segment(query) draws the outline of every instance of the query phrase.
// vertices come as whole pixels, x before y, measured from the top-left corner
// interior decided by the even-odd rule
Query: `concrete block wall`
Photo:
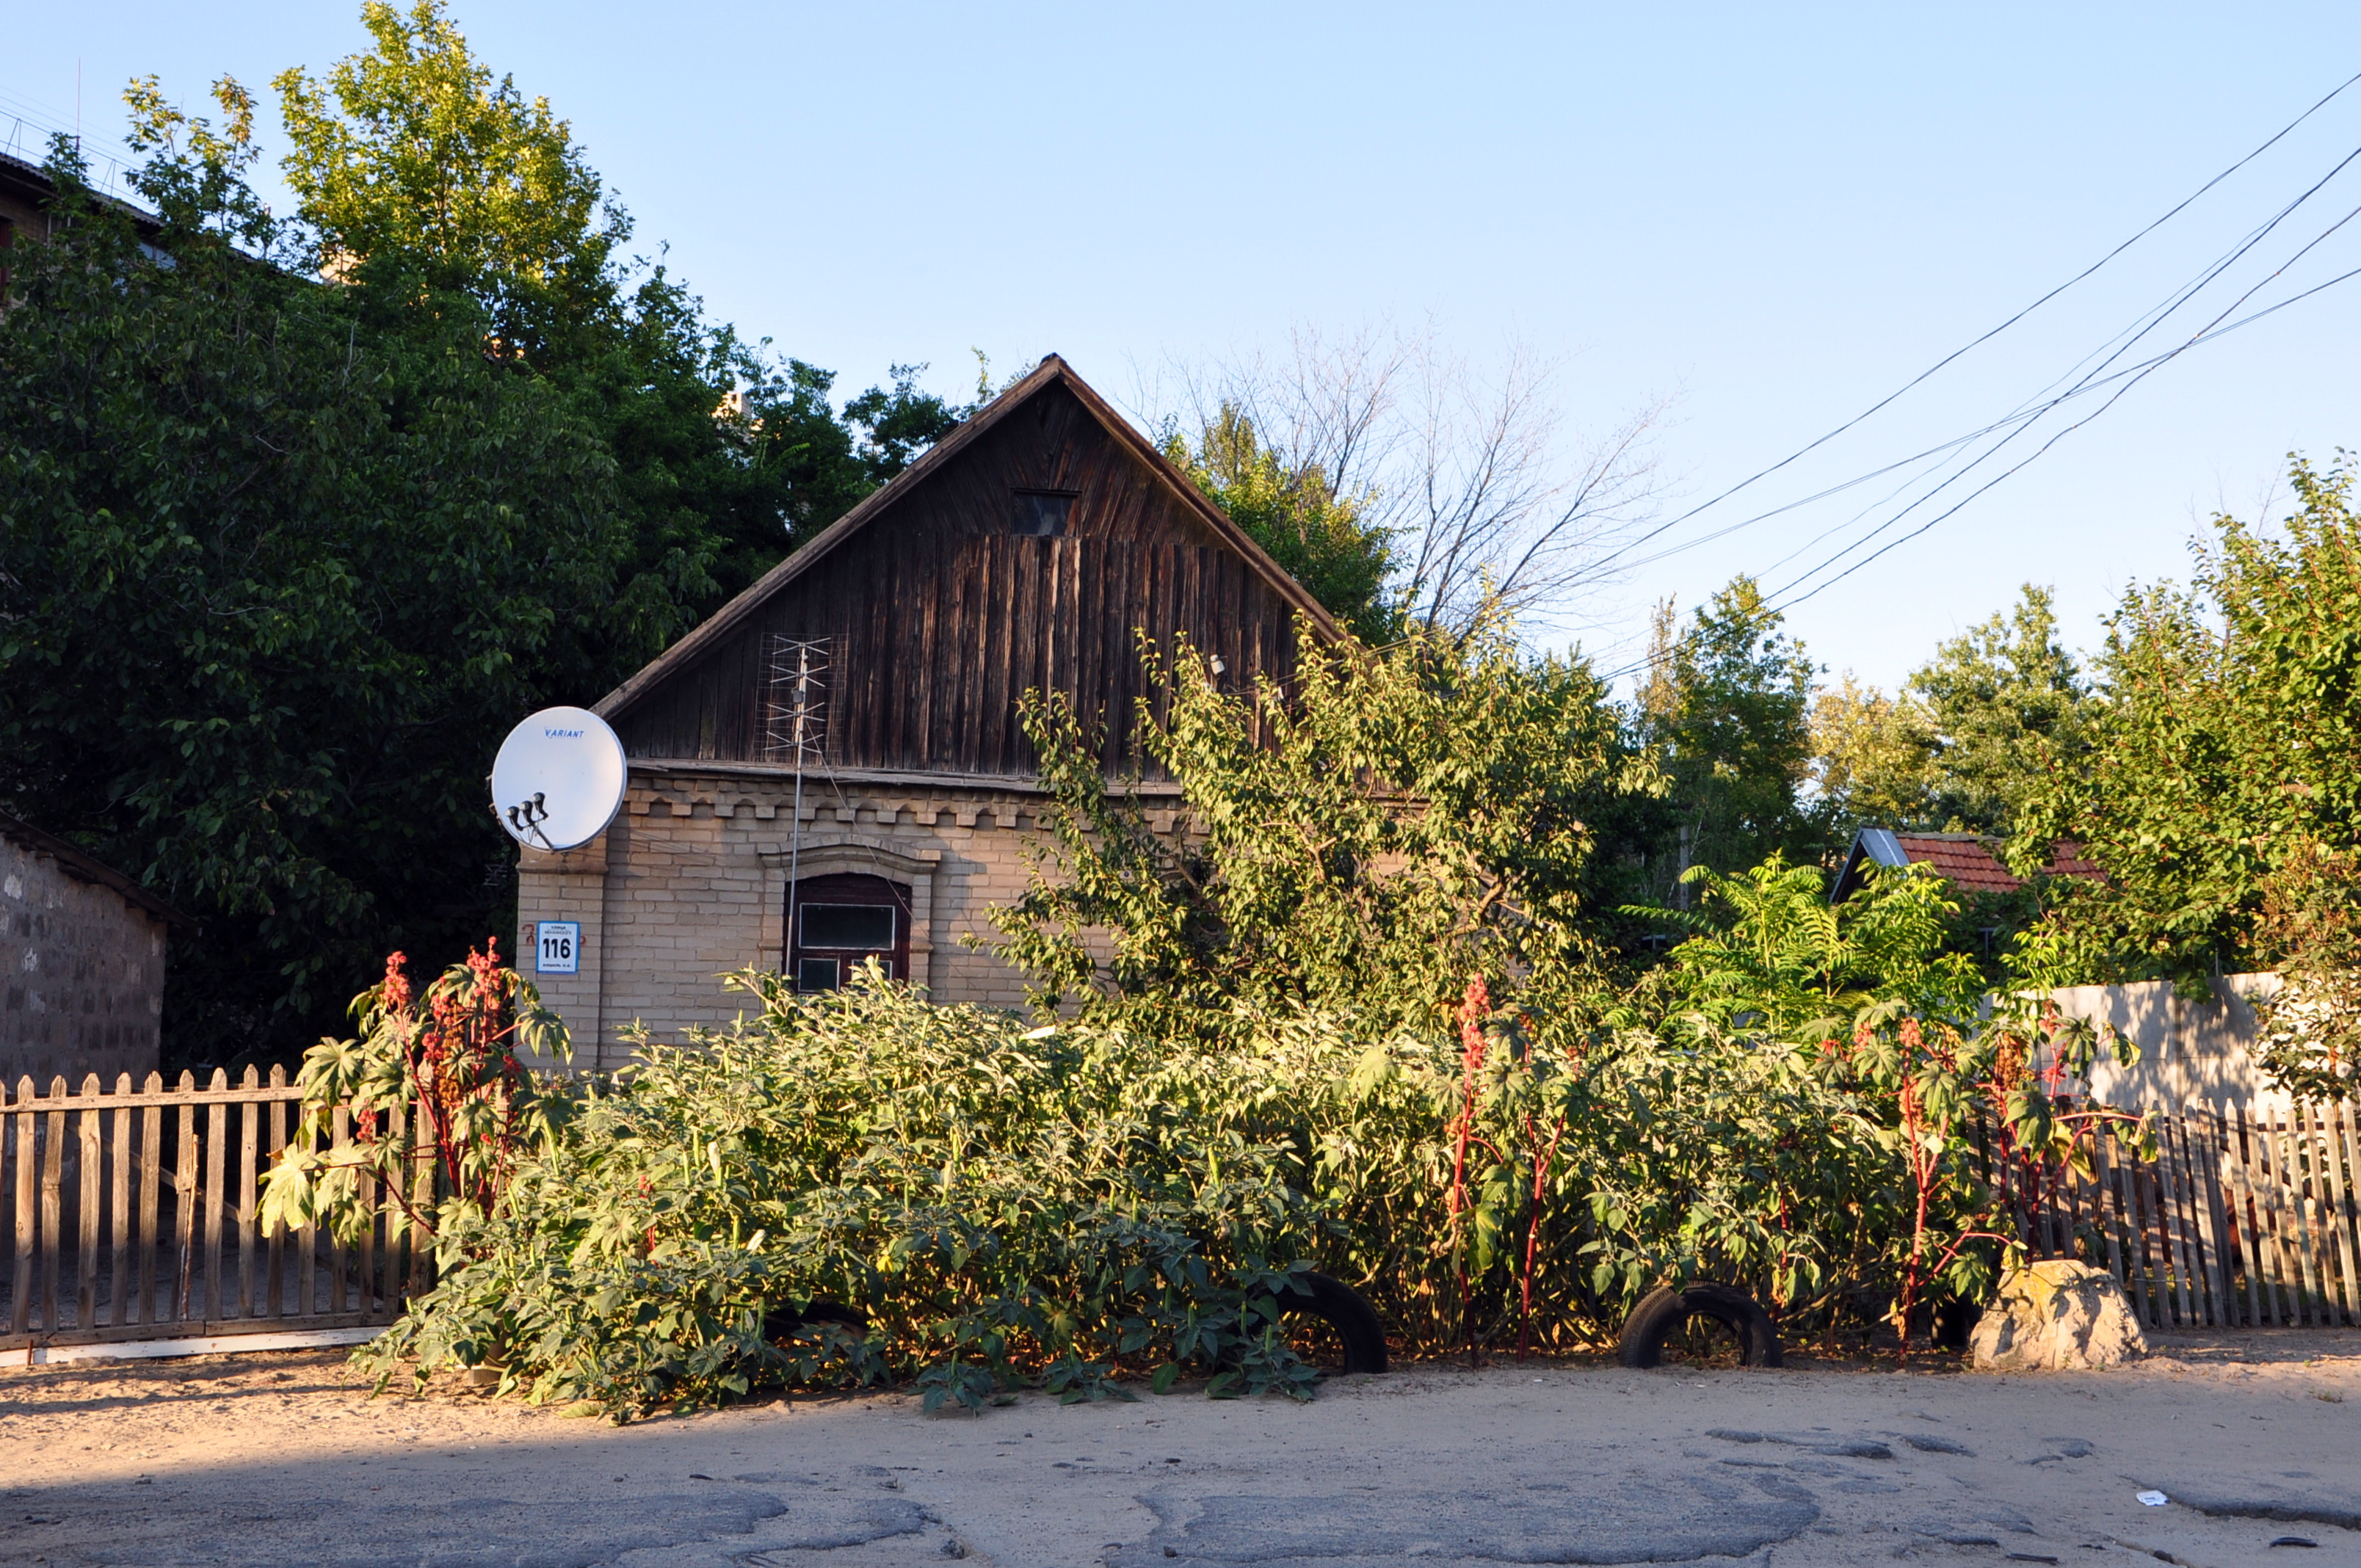
[[[160,1018],[166,957],[167,924],[113,888],[71,873],[56,856],[0,835],[0,1080],[13,1092],[27,1075],[44,1091],[60,1075],[78,1089],[91,1072],[111,1085],[121,1072],[142,1078],[159,1067]]]
[[[719,977],[734,970],[779,967],[793,811],[793,778],[700,773],[671,763],[653,769],[634,762],[624,808],[598,841],[566,856],[527,851],[520,864],[520,944],[529,970],[538,921],[565,919],[583,924],[582,972],[533,977],[576,1036],[576,1068],[615,1068],[629,1058],[621,1035],[635,1022],[669,1039],[694,1025],[719,1026],[752,1009],[746,993],[725,991]],[[914,886],[913,978],[938,1001],[1016,1007],[1024,1002],[1024,979],[988,952],[969,950],[961,938],[992,935],[987,912],[1021,897],[1032,876],[1025,847],[1039,841],[1038,792],[959,784],[805,780],[801,875],[859,870]]]

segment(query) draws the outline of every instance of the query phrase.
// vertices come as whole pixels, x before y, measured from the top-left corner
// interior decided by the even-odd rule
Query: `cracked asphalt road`
[[[1846,1370],[1629,1372],[1609,1366],[1429,1368],[1333,1383],[1309,1406],[1175,1397],[1071,1409],[1031,1397],[980,1416],[928,1417],[902,1396],[774,1404],[619,1428],[461,1393],[369,1400],[335,1354],[300,1353],[0,1372],[0,1563],[459,1568],[904,1568],[964,1559],[1023,1568],[1335,1568],[1335,1564],[2039,1563],[2361,1563],[2361,1334],[2286,1332],[2180,1342],[2140,1367],[2103,1375],[2015,1377]],[[2160,1509],[2136,1501],[2149,1487],[2177,1499]]]

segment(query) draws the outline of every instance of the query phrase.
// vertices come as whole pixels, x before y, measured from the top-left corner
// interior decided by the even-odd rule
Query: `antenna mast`
[[[825,743],[826,687],[822,677],[829,668],[829,638],[799,639],[781,634],[773,638],[765,741],[766,755],[773,761],[791,760],[794,767],[794,803],[791,822],[790,873],[782,954],[782,971],[788,969],[788,958],[796,947],[799,894],[801,806],[806,761],[821,761]],[[790,985],[796,985],[796,977],[789,974]]]

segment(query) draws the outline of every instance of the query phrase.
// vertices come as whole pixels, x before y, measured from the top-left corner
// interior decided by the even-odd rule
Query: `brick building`
[[[619,1033],[636,1020],[666,1036],[691,1024],[724,1023],[745,1005],[717,977],[751,965],[788,972],[807,989],[829,986],[870,956],[943,1001],[1016,1004],[1022,981],[990,955],[961,944],[1027,885],[1041,794],[1016,708],[1027,689],[1063,692],[1086,725],[1104,724],[1104,760],[1111,777],[1140,773],[1143,797],[1173,803],[1157,825],[1171,831],[1179,799],[1137,748],[1135,704],[1149,691],[1138,648],[1187,646],[1237,683],[1290,674],[1298,615],[1329,636],[1334,626],[1317,602],[1055,356],[598,705],[630,757],[624,808],[601,838],[568,853],[522,853],[519,915],[527,953],[544,921],[579,927],[577,970],[535,977],[574,1033],[579,1067],[620,1065]],[[793,716],[800,675],[810,727],[798,819]]]
[[[13,1092],[28,1075],[43,1091],[60,1075],[78,1089],[86,1074],[96,1073],[111,1087],[121,1072],[142,1076],[157,1069],[168,929],[191,922],[130,879],[66,843],[0,813],[0,1080]]]

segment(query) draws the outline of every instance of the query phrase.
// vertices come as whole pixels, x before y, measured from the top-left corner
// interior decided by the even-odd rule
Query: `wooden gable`
[[[1335,625],[1309,595],[1055,356],[598,705],[634,758],[785,764],[771,738],[770,711],[787,696],[776,674],[782,641],[827,639],[825,762],[835,769],[1025,778],[1036,770],[1016,711],[1021,695],[1035,687],[1066,693],[1086,722],[1108,724],[1104,759],[1111,771],[1137,765],[1133,706],[1145,688],[1136,628],[1168,652],[1179,638],[1223,662],[1227,682],[1291,672],[1296,614],[1333,637]]]

